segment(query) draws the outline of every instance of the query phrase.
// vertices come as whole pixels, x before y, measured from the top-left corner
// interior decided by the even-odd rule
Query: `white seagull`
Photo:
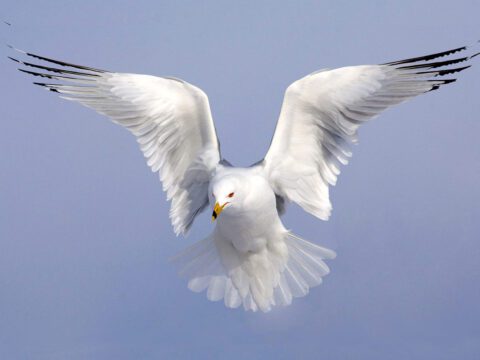
[[[43,79],[34,83],[59,94],[61,98],[78,102],[103,114],[135,135],[152,171],[158,173],[171,204],[170,217],[176,235],[186,234],[197,214],[209,206],[216,226],[207,238],[189,247],[175,258],[182,275],[188,278],[188,287],[195,292],[206,291],[208,300],[217,301],[223,299],[226,307],[266,311],[277,305],[290,305],[292,298],[306,295],[311,287],[319,285],[329,269],[323,260],[335,258],[335,252],[302,239],[285,228],[281,220],[287,202],[294,202],[319,219],[328,220],[332,208],[329,198],[329,186],[336,183],[340,164],[346,165],[351,154],[350,145],[357,142],[357,128],[387,108],[455,81],[444,77],[467,69],[469,65],[462,65],[478,54],[452,57],[471,48],[465,46],[439,53],[376,65],[352,66],[314,72],[292,83],[286,90],[280,115],[270,147],[264,159],[247,168],[234,167],[222,158],[207,96],[200,88],[176,78],[112,72],[56,60],[16,49],[26,60],[10,58],[24,67],[18,70]],[[43,65],[27,61],[28,57],[47,63]]]

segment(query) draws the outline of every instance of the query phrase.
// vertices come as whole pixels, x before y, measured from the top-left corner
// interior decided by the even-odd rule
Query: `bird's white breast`
[[[237,184],[236,197],[231,206],[226,207],[218,218],[215,230],[219,237],[225,241],[232,243],[237,250],[243,253],[250,252],[260,252],[271,241],[279,237],[279,235],[285,231],[277,212],[275,194],[263,175],[256,167],[251,168],[224,168],[219,171],[212,180],[213,188],[217,182],[223,181],[227,177],[231,178]]]

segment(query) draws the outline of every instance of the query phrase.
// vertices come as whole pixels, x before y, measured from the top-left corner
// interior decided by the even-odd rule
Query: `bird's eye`
[[[234,196],[234,192],[230,192],[232,193],[228,194],[228,197],[231,198]]]

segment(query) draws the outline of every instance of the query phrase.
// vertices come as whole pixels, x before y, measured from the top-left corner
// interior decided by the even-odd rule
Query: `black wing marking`
[[[96,68],[69,63],[64,61],[57,60],[50,58],[38,55],[18,49],[14,47],[11,45],[6,45],[13,50],[26,55],[30,57],[38,59],[47,62],[66,67],[77,68],[75,69],[85,70],[93,72],[102,73],[108,72],[108,71]]]
[[[74,64],[38,55],[24,51],[9,45],[8,46],[13,50],[21,54],[52,64],[59,65],[59,67],[47,66],[25,61],[9,56],[9,59],[25,67],[33,68],[33,70],[29,70],[22,68],[17,69],[24,73],[37,77],[53,80],[57,80],[62,83],[55,84],[40,82],[33,82],[33,83],[53,92],[60,93],[65,93],[69,95],[74,96],[84,92],[82,89],[82,83],[86,88],[94,84],[96,80],[104,75],[109,73],[108,71],[86,66]],[[68,85],[68,83],[75,85],[75,89]]]
[[[453,49],[428,55],[422,56],[396,61],[380,64],[383,65],[388,66],[404,72],[406,76],[418,76],[420,81],[428,81],[432,83],[432,87],[428,91],[438,90],[443,85],[452,83],[456,81],[456,79],[444,79],[440,80],[434,79],[427,79],[458,73],[471,67],[471,65],[461,66],[462,67],[448,68],[452,65],[468,61],[480,54],[478,52],[472,55],[441,61],[430,61],[442,57],[446,57],[461,52],[466,51],[470,47],[464,46]]]
[[[463,51],[467,49],[467,46],[462,46],[464,47],[461,47],[445,51],[428,55],[395,61],[382,64],[383,65],[397,65],[416,62],[423,61],[429,61],[437,58],[446,56],[451,55],[455,53]]]

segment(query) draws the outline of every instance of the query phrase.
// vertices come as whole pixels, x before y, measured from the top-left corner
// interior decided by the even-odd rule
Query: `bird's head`
[[[212,202],[214,205],[212,216],[212,221],[215,221],[220,214],[222,212],[227,208],[235,206],[239,204],[239,198],[241,194],[239,183],[239,179],[235,177],[231,176],[227,176],[214,183],[211,189]]]

